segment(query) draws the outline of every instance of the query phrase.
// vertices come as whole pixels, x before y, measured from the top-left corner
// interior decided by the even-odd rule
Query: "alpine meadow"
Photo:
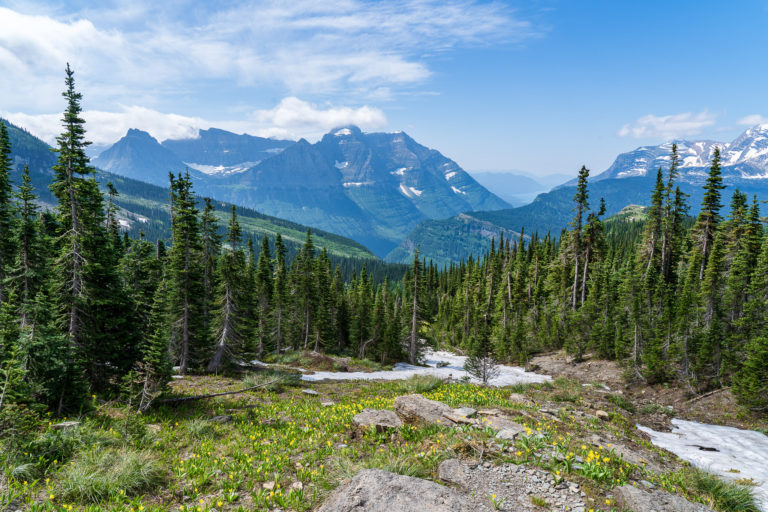
[[[652,6],[523,5],[475,0],[378,3],[358,0],[317,6],[245,1],[240,7],[125,5],[93,8],[0,6],[0,63],[2,88],[0,117],[0,511],[366,512],[533,511],[612,512],[768,512],[768,140],[768,119],[756,113],[728,123],[729,110],[750,112],[751,89],[715,104],[731,90],[716,77],[685,97],[672,79],[664,93],[644,78],[613,91],[597,82],[635,72],[613,60],[648,19]],[[716,48],[699,37],[712,12],[648,48],[673,57],[689,47]],[[589,30],[610,18],[622,22],[600,39],[561,32],[589,14]],[[763,29],[723,13],[722,29],[744,45]],[[64,59],[54,78],[59,95],[48,97],[50,71],[34,60]],[[660,116],[638,113],[653,108],[675,109],[672,97],[690,112]],[[691,137],[745,130],[729,144]],[[638,118],[608,135],[599,130],[618,116]],[[575,57],[595,76],[584,83],[571,66]],[[765,8],[740,6],[739,13],[765,19]],[[615,157],[629,136],[645,145]],[[287,96],[271,109],[252,97]],[[514,61],[531,76],[512,76],[504,67]],[[614,164],[595,174],[581,160]],[[457,161],[428,146],[437,142],[456,153]],[[399,122],[411,133],[380,131]],[[563,120],[539,125],[537,117]]]

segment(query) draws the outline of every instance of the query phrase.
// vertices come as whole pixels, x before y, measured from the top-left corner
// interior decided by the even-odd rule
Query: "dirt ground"
[[[617,403],[610,395],[618,395],[629,401],[633,406],[629,412],[637,422],[657,430],[670,430],[672,418],[751,429],[768,429],[768,419],[754,417],[739,407],[728,387],[711,393],[698,396],[687,390],[674,386],[638,384],[628,385],[624,377],[625,371],[614,361],[593,359],[588,356],[580,363],[562,351],[534,356],[527,367],[532,371],[554,377],[566,377],[592,386],[584,386],[584,391],[598,404],[602,402]],[[599,385],[604,384],[608,389]]]

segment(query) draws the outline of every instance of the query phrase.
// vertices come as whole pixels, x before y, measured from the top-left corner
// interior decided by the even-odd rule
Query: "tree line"
[[[652,384],[675,383],[697,394],[729,385],[742,403],[755,411],[768,413],[768,233],[763,227],[758,200],[735,190],[730,200],[730,215],[723,217],[723,182],[719,149],[714,149],[699,215],[691,219],[686,196],[678,186],[680,156],[673,144],[667,170],[659,168],[644,222],[603,220],[605,207],[601,199],[596,210],[589,209],[588,169],[582,167],[578,177],[571,225],[558,238],[534,236],[502,241],[477,262],[472,258],[439,274],[438,311],[429,329],[432,340],[476,354],[488,354],[499,360],[526,363],[533,353],[563,348],[581,360],[587,353],[624,363],[628,379]]]

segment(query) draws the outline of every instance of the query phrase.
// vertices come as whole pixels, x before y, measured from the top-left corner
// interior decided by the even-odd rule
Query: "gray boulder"
[[[438,478],[443,482],[457,485],[461,485],[467,480],[466,467],[457,459],[448,459],[441,463],[438,468]]]
[[[394,408],[396,413],[402,418],[405,423],[412,424],[435,424],[437,423],[449,426],[453,426],[456,422],[445,415],[452,416],[453,410],[449,406],[443,403],[427,399],[421,395],[416,394],[397,397],[394,402]]]
[[[340,485],[316,512],[464,512],[487,511],[486,507],[475,502],[455,490],[430,481],[400,475],[376,469],[367,469],[359,472],[356,476]]]
[[[394,411],[388,410],[365,409],[353,417],[353,423],[358,430],[365,430],[375,426],[376,431],[380,433],[390,429],[402,427],[403,423]]]
[[[704,505],[690,502],[683,498],[661,490],[648,491],[644,491],[630,485],[626,485],[615,488],[612,492],[616,501],[616,506],[639,512],[714,512],[710,508]]]

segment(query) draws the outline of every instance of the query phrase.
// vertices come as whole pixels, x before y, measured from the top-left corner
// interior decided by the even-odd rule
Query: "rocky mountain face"
[[[641,147],[630,152],[621,154],[608,169],[594,178],[595,180],[616,179],[635,177],[645,177],[656,172],[659,167],[665,169],[669,167],[670,154],[673,142],[677,144],[681,161],[680,176],[683,181],[695,184],[701,183],[706,177],[715,147],[720,148],[724,179],[731,184],[747,183],[763,179],[768,184],[768,124],[754,126],[729,143],[706,140],[696,141],[676,140],[656,146]]]
[[[128,134],[105,155],[101,161],[123,162],[130,159],[148,162],[163,162],[172,167],[166,168],[163,179],[158,178],[156,185],[98,169],[95,176],[103,190],[106,182],[112,182],[117,189],[118,219],[122,228],[135,238],[142,232],[148,240],[167,239],[170,235],[170,219],[168,204],[167,171],[179,169],[179,161],[147,133],[132,129]],[[56,163],[57,155],[48,144],[16,126],[0,119],[8,127],[14,163],[10,177],[14,185],[20,184],[22,169],[28,165],[35,194],[39,196],[38,203],[47,208],[53,208],[57,201],[49,189],[53,176],[52,166]],[[245,234],[253,236],[258,241],[265,235],[273,239],[277,232],[281,234],[290,254],[295,254],[303,243],[308,226],[291,222],[241,207],[238,212],[241,226]],[[363,259],[372,261],[376,258],[368,249],[356,242],[338,235],[313,228],[315,244],[328,250],[332,257]],[[231,204],[214,200],[215,214],[221,226],[225,226],[231,214]],[[142,170],[154,172],[155,167],[147,166]]]
[[[768,124],[754,126],[729,143],[678,140],[655,146],[645,146],[619,155],[607,170],[590,178],[590,200],[593,207],[597,206],[601,197],[605,199],[608,215],[616,214],[629,204],[648,206],[658,167],[668,171],[672,142],[677,144],[681,160],[680,173],[678,181],[682,191],[689,194],[690,214],[697,215],[702,198],[702,186],[707,176],[715,146],[721,149],[723,181],[727,188],[723,193],[723,204],[728,204],[730,195],[736,188],[750,195],[768,199]],[[571,180],[549,192],[538,195],[534,201],[521,207],[494,211],[477,211],[441,220],[431,220],[421,223],[386,257],[390,261],[406,262],[411,260],[413,251],[418,245],[423,256],[444,263],[467,258],[471,253],[476,255],[489,247],[492,238],[498,239],[502,233],[506,236],[524,229],[525,233],[537,232],[542,235],[549,231],[556,236],[571,222],[575,180]]]
[[[364,244],[382,256],[390,251],[421,221],[449,217],[463,212],[505,208],[510,205],[479,184],[457,164],[437,151],[424,147],[404,133],[363,133],[358,127],[348,126],[333,130],[313,145],[303,139],[295,143],[235,134],[215,129],[201,131],[198,139],[159,142],[144,132],[133,130],[94,160],[94,164],[109,171],[155,183],[167,181],[167,172],[189,168],[198,193],[346,236]]]

